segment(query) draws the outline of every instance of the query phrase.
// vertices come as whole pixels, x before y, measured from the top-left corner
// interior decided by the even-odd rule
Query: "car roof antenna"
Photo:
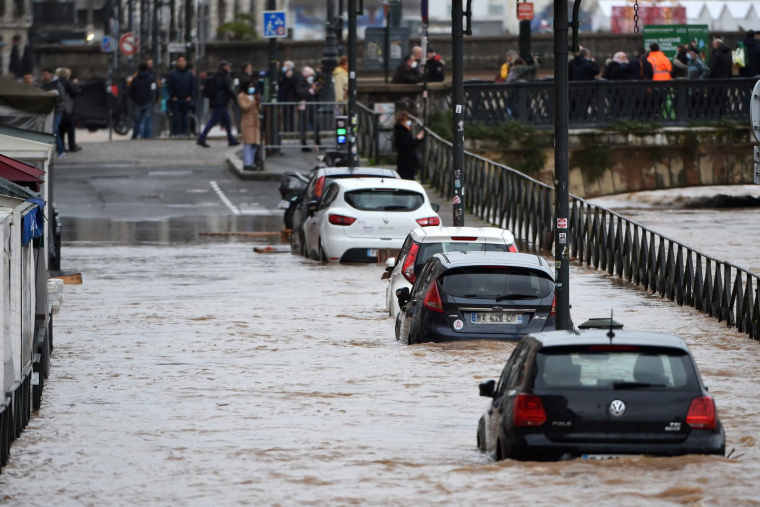
[[[613,320],[614,314],[614,309],[611,309],[610,326],[609,332],[608,332],[606,336],[610,339],[610,343],[615,336],[615,334],[613,330],[613,326],[614,318]]]

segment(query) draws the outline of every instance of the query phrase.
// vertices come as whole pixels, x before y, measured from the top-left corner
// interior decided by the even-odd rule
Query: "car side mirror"
[[[440,209],[440,205],[435,203],[434,202],[431,206],[434,211],[434,212],[438,213]]]
[[[318,207],[319,202],[315,200],[308,202],[308,207],[307,207],[309,215],[313,215],[316,211]]]
[[[480,396],[485,397],[493,398],[495,395],[495,384],[496,386],[495,380],[490,380],[479,384],[479,392]]]
[[[387,259],[385,264],[386,270],[387,271],[392,271],[395,267],[396,263],[396,259],[394,257],[390,257],[392,258]]]
[[[404,287],[396,290],[396,294],[398,301],[400,307],[403,307],[409,301],[410,295],[410,291],[408,287]]]

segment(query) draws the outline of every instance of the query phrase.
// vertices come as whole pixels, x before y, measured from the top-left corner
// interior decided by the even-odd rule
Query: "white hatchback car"
[[[386,271],[390,272],[389,283],[386,292],[386,306],[390,316],[395,317],[399,311],[396,290],[405,287],[411,289],[416,279],[427,260],[435,254],[458,251],[487,251],[518,252],[513,235],[510,231],[498,228],[448,227],[444,227],[434,230],[419,228],[412,230],[403,245],[398,257],[389,259],[386,263]]]
[[[312,204],[303,229],[309,257],[326,262],[376,262],[379,249],[400,249],[410,231],[419,227],[440,227],[440,217],[436,214],[437,205],[432,205],[423,187],[418,182],[389,178],[355,178],[336,180],[328,186],[319,205]]]

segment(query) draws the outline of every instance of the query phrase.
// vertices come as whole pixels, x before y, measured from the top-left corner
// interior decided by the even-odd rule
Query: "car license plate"
[[[370,257],[374,257],[374,258],[378,257],[378,249],[368,249],[367,252],[367,256]]]
[[[278,203],[278,208],[281,209],[287,210],[290,206],[290,202],[285,200],[281,200],[279,204]]]
[[[497,324],[516,325],[523,324],[523,314],[515,313],[489,312],[473,312],[471,315],[471,322],[474,324]]]

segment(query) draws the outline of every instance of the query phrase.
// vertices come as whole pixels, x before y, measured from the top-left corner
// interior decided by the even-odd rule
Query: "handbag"
[[[735,51],[734,49],[733,55],[732,55],[734,67],[739,68],[743,68],[746,66],[745,53],[746,55],[744,46],[741,42]]]

